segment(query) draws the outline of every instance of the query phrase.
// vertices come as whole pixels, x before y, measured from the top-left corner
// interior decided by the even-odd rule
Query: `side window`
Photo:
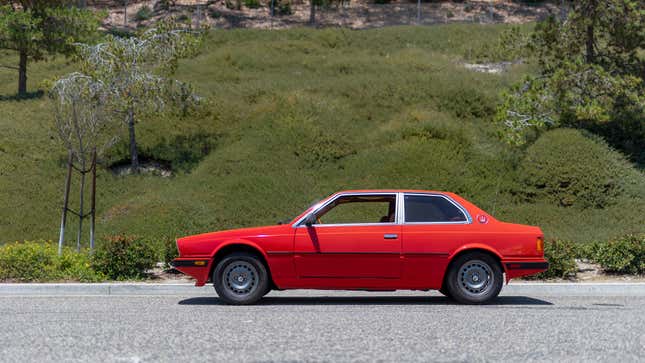
[[[447,199],[439,196],[405,195],[405,222],[462,222],[467,221],[465,214],[457,207]]]
[[[317,224],[343,224],[366,223],[395,223],[396,199],[396,195],[353,195],[339,197],[335,201],[316,213],[317,220]]]

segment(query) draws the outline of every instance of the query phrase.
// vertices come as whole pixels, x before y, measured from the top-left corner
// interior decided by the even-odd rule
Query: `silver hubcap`
[[[462,291],[470,295],[475,295],[477,296],[485,294],[492,288],[493,284],[492,282],[493,276],[492,270],[488,264],[480,260],[472,260],[474,261],[469,261],[462,265],[459,271],[459,285]]]
[[[227,266],[223,275],[227,289],[237,295],[244,295],[252,293],[257,285],[258,274],[256,268],[251,264],[245,261],[235,261]]]

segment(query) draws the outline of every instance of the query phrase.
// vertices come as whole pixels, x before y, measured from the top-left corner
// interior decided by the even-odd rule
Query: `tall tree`
[[[524,48],[529,59],[535,59],[539,67],[538,74],[527,77],[506,92],[503,103],[498,110],[498,120],[505,125],[504,135],[513,143],[522,143],[543,129],[562,126],[584,128],[599,133],[615,146],[622,149],[638,161],[643,158],[643,142],[645,134],[645,10],[639,0],[579,0],[572,3],[572,10],[563,22],[552,17],[538,24],[532,34],[526,38]]]
[[[74,43],[79,42],[87,42],[96,36],[99,25],[99,17],[88,10],[78,8],[71,6],[74,2],[69,0],[0,0],[0,49],[13,50],[18,56],[18,66],[0,65],[6,68],[18,70],[18,94],[24,96],[27,92],[27,69],[29,61],[38,61],[46,59],[48,55],[60,54],[69,55],[75,51]]]
[[[135,128],[138,119],[151,112],[158,112],[173,106],[185,107],[199,100],[188,84],[169,78],[176,70],[179,59],[193,56],[198,52],[205,32],[182,28],[180,24],[171,19],[157,23],[155,27],[147,30],[138,36],[127,38],[108,36],[107,41],[96,45],[81,45],[79,54],[83,72],[101,82],[109,89],[110,99],[110,108],[128,127],[131,164],[133,171],[138,172],[140,166]]]

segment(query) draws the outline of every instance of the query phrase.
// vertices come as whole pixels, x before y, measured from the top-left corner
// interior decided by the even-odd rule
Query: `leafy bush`
[[[601,265],[605,271],[615,273],[638,274],[645,273],[645,234],[635,235],[637,234],[631,234],[610,241],[606,243],[598,244],[592,259]]]
[[[576,277],[577,266],[575,259],[577,252],[576,243],[566,240],[553,239],[551,240],[545,241],[545,249],[544,254],[546,259],[549,263],[549,269],[542,273],[528,277],[528,279],[568,278]]]
[[[281,0],[277,2],[275,12],[278,15],[290,15],[293,13],[291,7],[291,2],[288,0]]]
[[[155,8],[159,10],[162,10],[167,11],[171,9],[169,8],[176,6],[176,0],[160,0],[155,4]]]
[[[147,20],[151,18],[153,14],[153,11],[149,6],[145,5],[139,9],[136,13],[134,18],[138,21],[142,21]]]
[[[225,0],[225,4],[226,8],[233,10],[240,10],[242,5],[241,0]]]
[[[189,135],[177,135],[172,138],[162,137],[159,143],[149,148],[143,148],[141,154],[155,160],[164,160],[171,163],[173,170],[188,171],[200,161],[209,154],[214,147],[215,143],[219,136],[210,134],[197,133]]]
[[[319,166],[328,162],[337,161],[345,157],[354,153],[354,152],[347,144],[340,141],[324,135],[321,135],[310,143],[302,143],[297,145],[297,150],[294,152],[296,156],[303,159],[309,167]]]
[[[582,243],[578,244],[577,247],[576,258],[583,260],[594,262],[598,253],[600,249],[606,242],[595,241],[591,242]]]
[[[108,277],[115,280],[138,279],[146,276],[146,270],[153,268],[158,260],[158,251],[146,240],[140,238],[129,236],[117,235],[106,238],[99,246],[92,260],[92,264],[96,271],[103,273]]]
[[[496,101],[495,97],[472,86],[464,85],[459,85],[459,87],[449,87],[443,91],[445,96],[438,100],[441,111],[447,111],[451,112],[460,119],[467,118],[484,118],[489,117],[495,114],[495,105]]]
[[[610,148],[602,141],[585,136],[579,131],[571,129],[559,129],[548,132],[541,137],[528,149],[522,166],[521,181],[526,187],[525,194],[528,199],[534,201],[541,200],[550,202],[564,207],[573,206],[584,208],[603,208],[613,204],[617,196],[621,195],[632,177],[632,172],[624,157]]]
[[[261,4],[260,4],[259,0],[244,0],[244,6],[248,8],[254,9],[259,8]]]
[[[86,282],[94,282],[103,280],[103,276],[91,268],[89,256],[84,253],[78,253],[69,248],[64,249],[62,255],[58,257],[58,246],[50,241],[40,241],[34,242],[26,241],[6,244],[0,248],[0,280],[5,280],[25,282],[75,281]]]
[[[164,238],[163,241],[163,252],[164,252],[163,256],[162,256],[165,263],[167,264],[179,256],[179,255],[175,239],[171,238]]]
[[[401,129],[401,135],[403,139],[407,139],[411,137],[417,137],[425,141],[432,139],[449,140],[453,140],[463,144],[467,144],[468,140],[466,133],[466,128],[461,124],[456,122],[451,118],[439,113],[431,114],[418,114],[412,115],[415,122],[411,126],[405,127]]]

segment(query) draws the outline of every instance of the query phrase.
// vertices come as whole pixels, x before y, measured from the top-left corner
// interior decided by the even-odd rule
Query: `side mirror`
[[[309,227],[316,223],[316,216],[313,214],[309,214],[305,217],[304,222],[304,224],[308,227]]]

